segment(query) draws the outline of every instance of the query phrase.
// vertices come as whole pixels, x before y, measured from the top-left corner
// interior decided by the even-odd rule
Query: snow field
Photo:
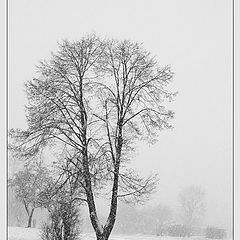
[[[31,228],[13,227],[9,227],[8,230],[8,240],[41,240],[40,235],[40,230],[35,228]],[[161,237],[150,235],[140,235],[136,234],[134,235],[112,234],[109,240],[182,240],[185,238],[173,237]],[[96,238],[94,233],[85,233],[81,234],[81,240],[95,240]],[[187,240],[203,240],[206,238],[198,237],[194,237],[190,238],[185,239]]]

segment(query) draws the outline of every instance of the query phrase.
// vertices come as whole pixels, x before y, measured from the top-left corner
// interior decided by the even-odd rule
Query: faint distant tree
[[[28,220],[27,227],[31,227],[33,214],[35,209],[39,207],[41,207],[40,194],[47,187],[49,179],[48,171],[47,168],[42,165],[42,163],[37,163],[39,164],[33,165],[33,164],[25,166],[24,169],[14,174],[10,180],[9,178],[9,187],[10,187],[14,190],[16,197],[19,201],[23,203],[25,209],[28,216]]]
[[[163,225],[170,221],[172,217],[172,210],[167,206],[163,206],[165,205],[157,204],[159,205],[153,207],[149,207],[149,206],[144,208],[139,211],[139,220],[138,218],[139,230],[142,232],[140,233],[155,234],[159,234],[160,236],[161,227],[162,229]]]
[[[167,206],[162,205],[158,205],[153,207],[148,206],[141,209],[137,209],[135,205],[125,204],[120,204],[116,227],[113,229],[119,233],[129,233],[134,234],[132,233],[151,234],[160,234],[161,230],[171,221],[172,217],[172,213],[171,209]]]
[[[83,190],[82,198],[88,205],[90,218],[98,240],[108,240],[116,219],[118,198],[128,202],[147,200],[156,187],[157,177],[153,175],[147,178],[142,178],[132,170],[126,167],[130,154],[133,150],[135,139],[146,139],[153,143],[157,138],[158,129],[171,128],[169,120],[173,118],[173,112],[166,109],[163,103],[164,99],[171,100],[175,94],[167,91],[167,85],[171,82],[173,74],[169,66],[160,68],[154,58],[140,44],[129,41],[121,41],[115,40],[103,41],[94,35],[89,35],[78,41],[73,42],[65,41],[60,45],[59,51],[53,54],[49,61],[43,61],[38,68],[38,76],[26,84],[26,88],[29,102],[27,108],[27,117],[29,128],[25,131],[11,130],[10,134],[22,144],[10,148],[15,149],[23,148],[26,156],[30,156],[50,142],[64,145],[68,169],[75,178],[76,182],[80,182]],[[100,224],[96,210],[95,197],[101,191],[105,189],[109,192],[110,185],[110,211],[105,225]]]
[[[153,230],[155,234],[159,231],[161,227],[165,226],[171,222],[173,217],[173,213],[171,208],[167,206],[159,204],[150,211],[150,214],[153,216],[154,220],[153,225],[154,229]]]
[[[140,233],[139,230],[139,225],[141,220],[140,217],[139,211],[136,207],[135,205],[131,204],[120,203],[118,207],[118,214],[116,224],[114,230],[116,232],[122,234],[122,233],[127,234]]]
[[[191,228],[196,226],[200,223],[204,216],[205,212],[205,191],[201,188],[197,186],[190,186],[185,188],[181,191],[179,195],[180,205],[180,216],[184,224],[188,227],[188,228],[190,232]]]

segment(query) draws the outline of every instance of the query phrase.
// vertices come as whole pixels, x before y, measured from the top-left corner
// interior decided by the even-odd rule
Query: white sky
[[[171,87],[179,92],[175,102],[169,107],[177,112],[173,130],[162,132],[158,143],[150,147],[141,143],[133,163],[144,175],[150,172],[158,172],[160,176],[159,192],[154,197],[153,203],[159,202],[172,205],[176,204],[179,190],[187,185],[194,184],[202,186],[207,192],[208,213],[205,222],[229,226],[231,221],[232,185],[232,63],[232,8],[231,1],[221,0],[130,0],[111,0],[73,1],[53,0],[49,1],[37,0],[11,0],[9,10],[9,127],[25,127],[24,105],[26,101],[24,90],[24,82],[32,78],[39,60],[49,57],[49,52],[56,50],[57,42],[65,38],[77,40],[85,34],[93,31],[102,36],[134,40],[143,43],[145,48],[157,56],[159,63],[164,66],[170,64],[176,74]]]

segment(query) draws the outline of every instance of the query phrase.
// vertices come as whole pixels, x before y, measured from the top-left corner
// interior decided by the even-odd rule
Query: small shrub
[[[79,212],[76,206],[74,206],[71,202],[69,203],[64,202],[56,204],[49,209],[50,217],[49,222],[43,224],[42,229],[41,235],[41,239],[46,240],[77,240],[79,239],[80,229],[80,223]]]
[[[226,231],[223,229],[221,229],[213,227],[209,227],[206,229],[205,236],[206,238],[213,239],[224,239],[226,236]]]
[[[179,237],[185,237],[189,235],[189,230],[187,226],[178,224],[174,224],[176,225],[170,225],[167,230],[167,234],[168,236]]]
[[[163,236],[167,235],[167,226],[163,225],[159,225],[156,231],[157,236]]]

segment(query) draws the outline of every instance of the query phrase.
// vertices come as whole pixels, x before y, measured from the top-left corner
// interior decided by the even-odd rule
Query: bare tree
[[[32,164],[24,167],[24,169],[14,174],[12,178],[10,179],[9,180],[9,185],[14,191],[16,195],[16,198],[23,203],[25,209],[28,216],[28,222],[27,227],[31,227],[32,219],[34,211],[36,208],[41,207],[40,200],[40,193],[44,191],[47,186],[48,186],[49,176],[47,168],[42,165],[42,163],[37,163],[39,164]]]
[[[11,135],[23,142],[12,148],[25,150],[25,156],[30,156],[50,142],[62,144],[63,154],[66,164],[65,172],[70,172],[79,186],[83,190],[81,200],[87,202],[91,221],[98,240],[108,239],[116,219],[118,198],[127,201],[141,201],[146,200],[156,187],[157,176],[153,175],[147,178],[142,178],[131,169],[127,169],[127,163],[134,148],[133,142],[137,139],[148,139],[152,142],[157,139],[156,130],[170,128],[169,121],[173,116],[173,112],[166,110],[162,103],[164,99],[170,99],[175,95],[165,90],[173,75],[169,67],[159,68],[156,61],[139,44],[128,41],[103,41],[94,35],[90,35],[76,42],[63,41],[57,54],[52,54],[51,60],[42,62],[39,67],[39,76],[26,84],[27,93],[29,101],[27,118],[29,126],[28,131],[11,131]],[[109,190],[109,186],[111,191],[109,215],[105,225],[100,224],[95,205],[95,195],[100,194],[100,190],[105,189]]]
[[[205,212],[205,192],[200,187],[196,186],[189,186],[191,187],[187,187],[181,191],[179,196],[180,200],[180,207],[181,207],[180,211],[180,216],[184,224],[187,226],[189,230],[193,227],[197,226],[200,223],[204,216]]]

